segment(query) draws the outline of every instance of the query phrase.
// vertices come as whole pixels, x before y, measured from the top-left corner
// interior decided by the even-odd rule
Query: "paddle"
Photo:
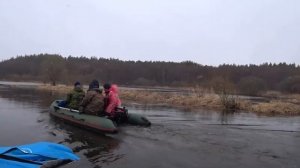
[[[66,108],[58,106],[54,106],[55,109],[60,109],[67,110],[71,112],[78,113],[82,113],[78,110],[70,109],[71,108]]]

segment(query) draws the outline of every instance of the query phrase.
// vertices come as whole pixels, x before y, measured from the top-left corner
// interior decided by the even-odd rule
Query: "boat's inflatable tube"
[[[141,126],[150,126],[151,122],[144,116],[140,114],[130,113],[128,113],[126,108],[118,108],[122,115],[116,115],[122,118],[118,118],[111,119],[104,116],[100,116],[84,114],[85,113],[79,113],[79,111],[59,106],[62,104],[64,104],[64,100],[56,100],[51,104],[50,109],[50,114],[65,121],[78,126],[98,132],[103,133],[117,133],[118,129],[117,130],[117,125],[127,124]]]
[[[104,117],[102,117],[81,113],[77,110],[61,107],[59,105],[61,101],[62,100],[56,100],[51,104],[50,109],[50,114],[54,116],[67,122],[83,128],[92,130],[101,133],[117,133],[117,129],[115,125],[111,120]]]

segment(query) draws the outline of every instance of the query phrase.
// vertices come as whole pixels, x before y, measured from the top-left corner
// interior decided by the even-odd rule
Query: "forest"
[[[84,84],[88,84],[91,80],[96,79],[102,83],[107,82],[115,83],[126,86],[160,86],[183,87],[193,87],[212,88],[217,92],[221,90],[225,87],[242,94],[255,95],[268,90],[275,90],[290,93],[300,93],[300,66],[295,64],[277,63],[265,63],[258,65],[251,64],[247,65],[224,64],[217,66],[208,66],[189,61],[179,62],[143,61],[127,61],[111,58],[83,57],[63,57],[57,54],[40,54],[36,55],[31,55],[19,56],[6,60],[0,61],[0,80],[15,81],[31,81],[49,83],[55,85],[59,83],[64,84],[71,84],[76,81],[80,81]]]

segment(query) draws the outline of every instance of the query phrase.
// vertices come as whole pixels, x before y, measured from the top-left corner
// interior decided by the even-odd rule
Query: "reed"
[[[171,93],[164,93],[152,91],[133,90],[131,89],[129,90],[125,89],[121,90],[119,95],[123,103],[135,102],[144,104],[148,104],[167,105],[177,107],[183,107],[187,109],[204,108],[222,110],[227,106],[228,109],[242,110],[245,111],[254,112],[258,114],[271,115],[300,115],[300,95],[279,95],[276,92],[276,98],[269,102],[263,102],[259,103],[248,100],[244,100],[240,99],[236,96],[230,97],[232,95],[222,96],[216,94],[209,90],[202,90],[198,88],[190,90],[189,94]],[[42,85],[37,88],[43,90],[60,93],[67,93],[73,88],[72,86],[62,85],[53,86],[47,85]],[[88,90],[85,87],[84,90]]]

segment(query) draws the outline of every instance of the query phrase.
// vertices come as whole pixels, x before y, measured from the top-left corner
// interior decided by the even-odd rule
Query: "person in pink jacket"
[[[118,88],[116,84],[111,84],[113,85],[108,84],[104,84],[104,91],[105,95],[104,110],[106,114],[112,117],[116,116],[115,115],[115,111],[116,107],[120,107],[121,105],[121,100],[119,99],[118,92]]]

